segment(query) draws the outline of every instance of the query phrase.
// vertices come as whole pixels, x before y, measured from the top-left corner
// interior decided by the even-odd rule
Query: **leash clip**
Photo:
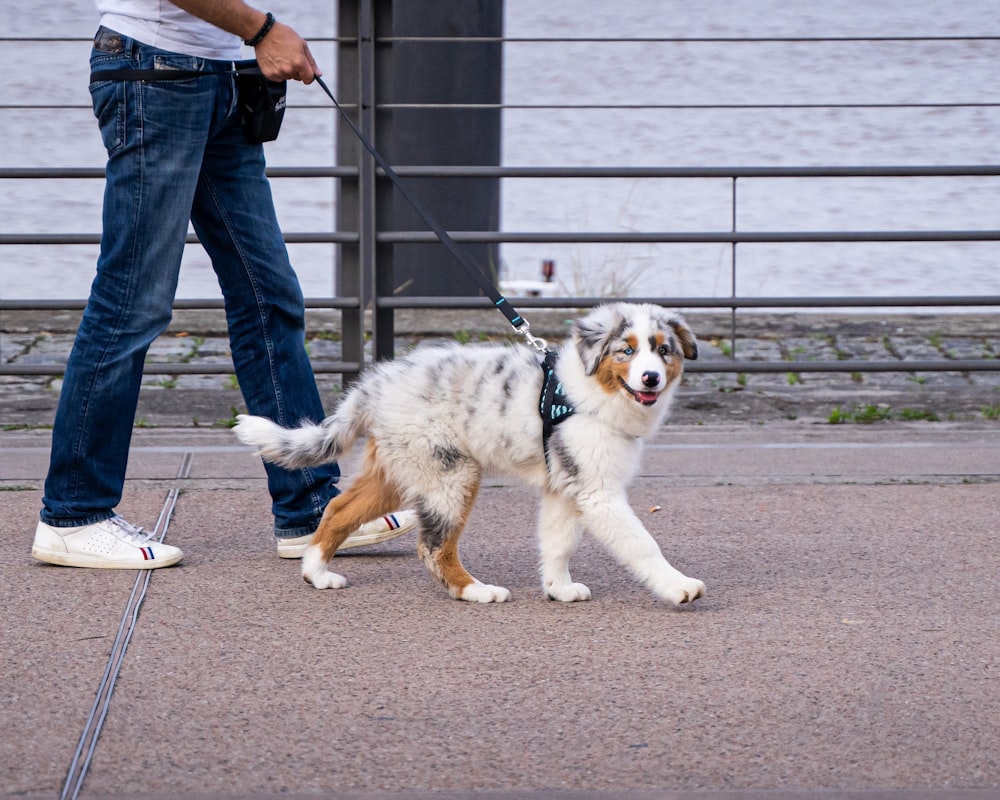
[[[516,328],[517,332],[524,336],[528,343],[540,353],[544,354],[549,352],[548,342],[544,339],[533,335],[530,330],[530,326],[526,321]]]

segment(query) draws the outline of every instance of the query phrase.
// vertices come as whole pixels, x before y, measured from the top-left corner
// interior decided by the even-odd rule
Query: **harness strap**
[[[539,407],[543,426],[543,446],[547,463],[548,461],[548,444],[555,426],[564,421],[575,413],[575,409],[566,395],[564,389],[555,372],[557,357],[557,352],[549,350],[540,365],[543,371],[544,377],[540,397]]]

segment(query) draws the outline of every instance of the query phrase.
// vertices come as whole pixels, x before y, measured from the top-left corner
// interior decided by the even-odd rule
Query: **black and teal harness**
[[[575,410],[565,393],[564,389],[555,372],[557,353],[551,350],[547,350],[541,365],[544,374],[539,406],[543,427],[543,445],[547,462],[548,458],[549,441],[555,426],[567,419],[574,414]]]

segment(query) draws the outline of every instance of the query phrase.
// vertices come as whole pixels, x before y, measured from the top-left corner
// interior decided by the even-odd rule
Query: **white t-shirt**
[[[101,16],[101,25],[144,44],[168,51],[204,58],[233,61],[241,58],[241,41],[239,37],[229,33],[183,10],[166,0],[96,0],[97,9]]]

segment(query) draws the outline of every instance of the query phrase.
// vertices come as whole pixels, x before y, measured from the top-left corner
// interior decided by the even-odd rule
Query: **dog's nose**
[[[648,388],[652,388],[658,385],[660,381],[660,374],[654,371],[647,371],[643,373],[642,378],[643,385]]]

